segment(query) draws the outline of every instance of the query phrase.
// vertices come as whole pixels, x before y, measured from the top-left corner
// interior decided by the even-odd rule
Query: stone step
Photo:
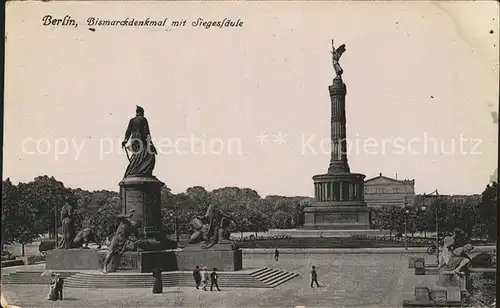
[[[268,268],[264,267],[265,268],[261,268],[253,272],[252,271],[252,276],[258,275],[260,273],[268,270]]]
[[[272,270],[267,271],[262,273],[257,276],[253,276],[256,278],[260,280],[264,280],[275,275],[279,271],[271,269]]]
[[[23,272],[19,271],[19,272],[10,273],[8,274],[2,275],[2,283],[9,284],[48,284],[49,280],[50,280],[50,276],[42,276],[42,272]],[[69,277],[77,273],[75,272],[61,272],[60,274],[62,278],[66,280]]]
[[[274,280],[268,282],[269,285],[274,288],[300,275],[296,274],[298,273],[288,272]]]
[[[272,280],[283,275],[286,275],[287,272],[281,271],[273,271],[272,273],[264,278],[260,279],[262,281],[266,283],[267,283]]]
[[[108,274],[94,273],[89,273],[61,272],[60,274],[65,280],[65,286],[72,288],[143,288],[152,287],[154,280],[151,273],[112,273]],[[247,272],[237,272],[219,273],[219,287],[225,287],[273,288],[299,275],[294,273],[266,268],[262,268],[251,273]],[[41,276],[43,272],[17,272],[2,276],[2,283],[11,284],[48,284],[50,276]],[[172,287],[176,286],[187,287],[194,287],[194,282],[191,272],[167,272],[162,274],[162,278],[164,287]]]
[[[263,269],[258,271],[251,274],[254,277],[258,279],[263,278],[261,277],[265,276],[273,271],[273,269],[265,268]]]
[[[282,284],[300,275],[290,272],[275,270],[276,269],[272,269],[266,268],[261,270],[257,271],[252,274],[255,278],[257,278],[273,288]]]
[[[80,288],[84,287],[89,288],[116,288],[153,287],[153,279],[152,275],[148,274],[147,275],[138,273],[136,274],[101,274],[79,273],[66,280],[65,286],[70,287]],[[250,273],[239,272],[233,273],[219,273],[219,287],[243,287],[262,288],[271,287],[263,282],[251,276]],[[172,273],[162,273],[162,279],[164,287],[173,286],[185,286],[194,287],[195,282],[193,280],[192,273],[188,272],[174,272]]]

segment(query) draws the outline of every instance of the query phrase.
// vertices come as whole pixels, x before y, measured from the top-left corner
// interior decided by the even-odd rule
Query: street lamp
[[[405,250],[408,250],[407,231],[408,217],[409,213],[410,215],[410,210],[406,208],[406,197],[405,199],[405,230],[404,234],[405,238]],[[421,209],[421,211],[425,211],[427,207],[423,206],[419,209]],[[418,213],[418,208],[417,211]]]
[[[438,265],[439,263],[439,233],[438,214],[438,205],[436,202],[435,207],[435,211],[436,235],[436,261]],[[424,205],[423,207],[425,207],[425,197],[435,195],[435,197],[439,197],[439,195],[438,190],[434,190],[434,191],[428,194],[423,194],[423,198],[422,201]]]
[[[407,232],[407,225],[408,219],[408,215],[410,212],[407,208],[405,211],[405,227],[404,231],[405,241],[405,250],[408,250]]]
[[[177,216],[174,215],[174,213],[170,213],[170,215],[169,215],[171,218],[174,217],[175,223],[174,221],[175,235],[177,243],[179,242],[178,224],[178,220]]]

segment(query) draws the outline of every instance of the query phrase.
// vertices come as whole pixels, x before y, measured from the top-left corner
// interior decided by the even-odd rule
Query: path
[[[107,290],[85,289],[65,289],[66,300],[61,302],[52,302],[45,300],[48,286],[4,285],[3,287],[7,298],[13,300],[13,303],[24,308],[33,307],[144,307],[147,302],[147,307],[293,307],[297,306],[314,307],[398,307],[412,291],[410,280],[413,275],[411,269],[408,269],[408,254],[355,255],[343,254],[301,254],[299,255],[281,255],[278,264],[269,255],[253,255],[245,260],[244,267],[263,267],[278,268],[299,273],[301,277],[292,280],[274,289],[225,289],[220,292],[207,292],[199,291],[194,288],[166,288],[164,294],[152,294],[150,289],[119,289]],[[317,267],[319,281],[322,287],[311,289],[309,285],[309,272],[312,265]]]

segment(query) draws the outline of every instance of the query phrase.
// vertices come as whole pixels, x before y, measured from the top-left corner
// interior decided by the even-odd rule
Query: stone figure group
[[[468,266],[473,258],[479,254],[474,247],[466,237],[463,230],[456,228],[452,235],[448,236],[443,239],[443,243],[439,260],[438,269],[441,271],[451,271],[457,274],[468,273]]]
[[[221,210],[217,208],[213,202],[208,208],[205,215],[196,217],[191,221],[191,225],[194,231],[189,240],[189,244],[193,244],[202,243],[199,248],[206,249],[211,248],[217,244],[231,244],[233,249],[237,248],[234,243],[230,239],[230,233],[229,228],[232,218]]]
[[[76,234],[74,223],[75,219],[73,213],[73,209],[71,205],[67,201],[61,211],[60,217],[61,219],[61,224],[62,238],[60,242],[56,245],[58,249],[86,248],[88,248],[90,241],[98,242],[98,248],[102,247],[101,246],[100,241],[96,241],[96,235],[93,226],[84,228],[77,233]]]
[[[113,272],[117,271],[120,264],[120,259],[125,251],[128,241],[131,236],[138,238],[138,229],[140,226],[138,221],[131,221],[130,219],[133,215],[136,210],[132,209],[126,214],[120,214],[116,216],[117,220],[119,221],[119,225],[114,235],[108,248],[103,267],[103,272]]]
[[[119,224],[108,248],[106,257],[104,263],[104,272],[115,271],[118,269],[121,255],[123,255],[130,237],[134,236],[138,238],[138,234],[139,222],[131,221],[130,219],[136,210],[131,209],[127,215],[121,214],[115,216]],[[72,212],[72,208],[67,202],[61,211],[62,231],[62,239],[57,247],[59,249],[83,248],[81,247],[87,248],[90,240],[94,238],[94,233],[92,228],[85,228],[75,235],[74,220]],[[101,208],[97,214],[101,214]]]

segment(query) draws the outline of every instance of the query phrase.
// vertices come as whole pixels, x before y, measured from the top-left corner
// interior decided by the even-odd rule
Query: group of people
[[[206,267],[205,266],[200,270],[199,266],[196,266],[194,271],[193,272],[193,277],[195,282],[196,288],[197,289],[199,289],[202,285],[202,290],[207,291],[209,279],[210,281],[210,291],[213,291],[213,287],[215,286],[217,290],[217,291],[221,291],[218,285],[218,277],[217,268],[213,268],[213,271],[209,274]]]
[[[60,274],[52,273],[51,278],[49,282],[49,291],[47,299],[50,300],[54,301],[59,300],[63,301],[63,287],[64,281]]]
[[[453,232],[453,234],[444,238],[439,260],[438,270],[443,271],[452,271],[458,274],[467,273],[468,266],[467,266],[476,254],[474,245],[470,244],[468,239],[467,239],[463,230],[456,228]]]

